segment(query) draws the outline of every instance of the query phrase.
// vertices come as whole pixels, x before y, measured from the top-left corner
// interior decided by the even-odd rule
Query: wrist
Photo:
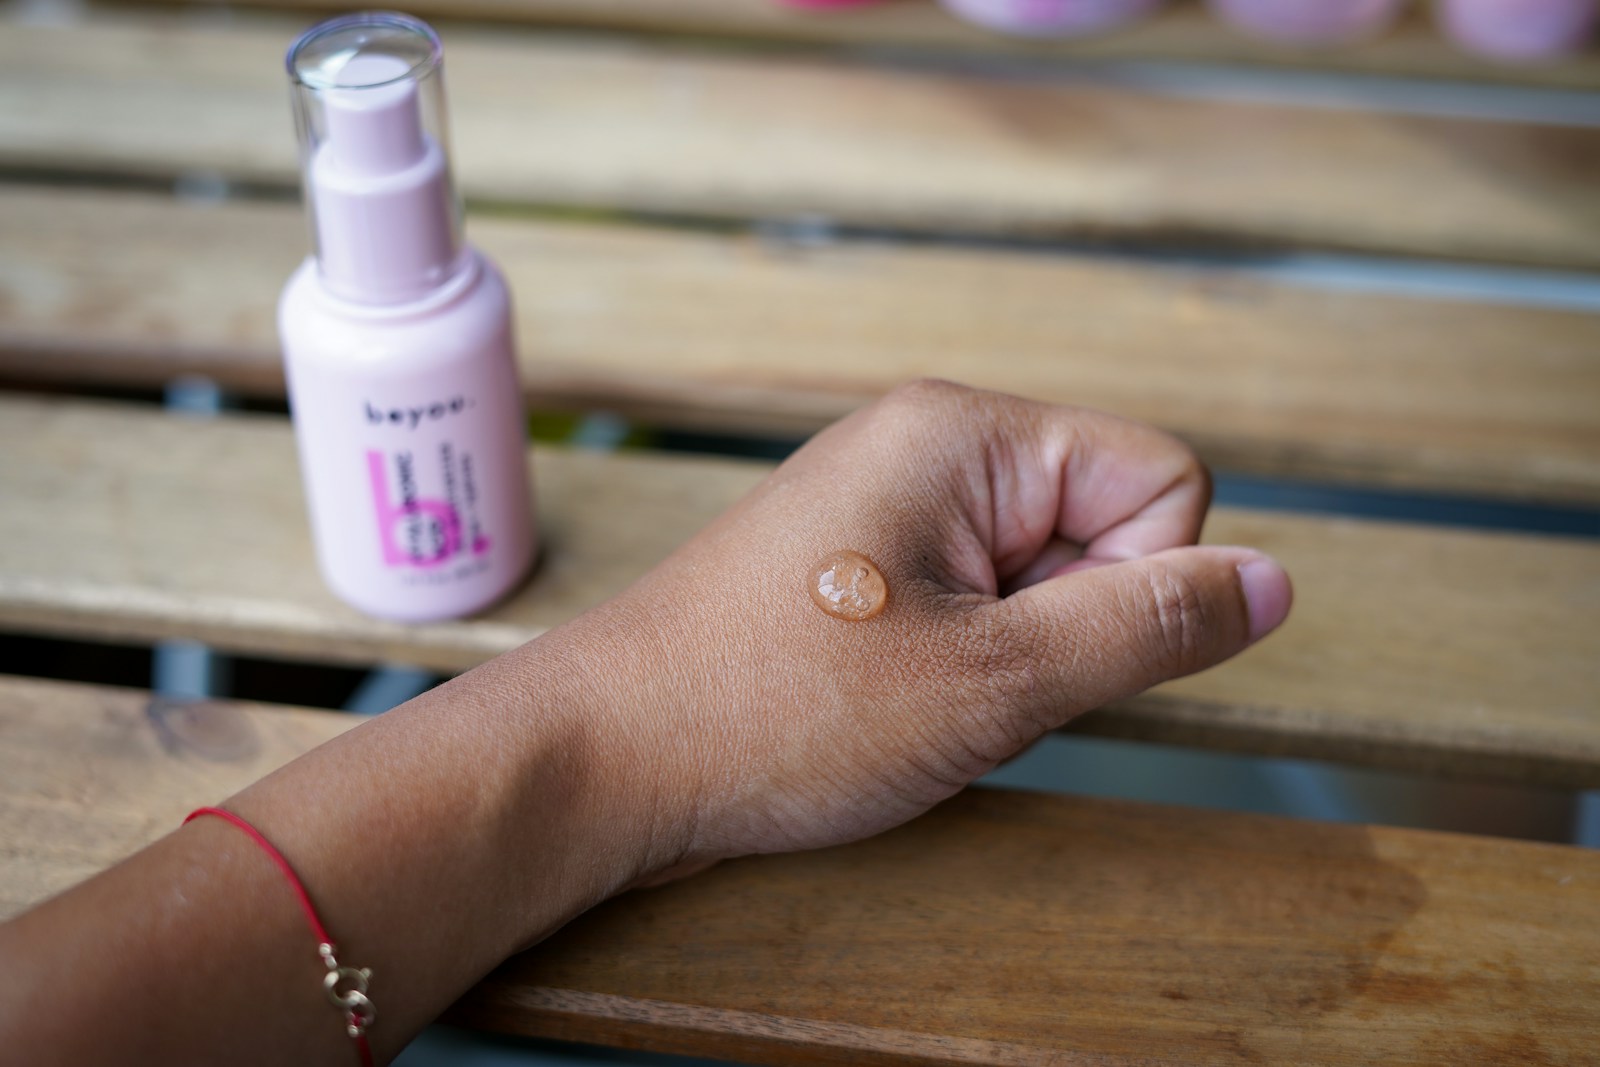
[[[693,783],[652,726],[661,710],[648,705],[644,660],[616,612],[603,607],[467,675],[508,698],[493,701],[482,724],[493,738],[490,745],[508,745],[515,756],[505,761],[496,788],[501,797],[494,805],[512,861],[504,879],[528,909],[517,935],[516,949],[532,944],[584,910],[617,893],[653,882],[685,861],[692,836]]]

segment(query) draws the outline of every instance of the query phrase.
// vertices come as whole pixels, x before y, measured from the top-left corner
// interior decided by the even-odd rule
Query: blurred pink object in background
[[[1600,10],[1600,0],[1436,0],[1436,15],[1444,31],[1463,48],[1491,57],[1512,60],[1531,60],[1564,54],[1580,49],[1593,33]]]
[[[965,20],[998,32],[1029,36],[1065,36],[1098,32],[1135,20],[1155,10],[1165,0],[940,0],[944,7]]]
[[[1373,34],[1387,26],[1404,5],[1405,0],[1209,0],[1210,8],[1223,20],[1252,35],[1282,43],[1308,45],[1344,43]]]

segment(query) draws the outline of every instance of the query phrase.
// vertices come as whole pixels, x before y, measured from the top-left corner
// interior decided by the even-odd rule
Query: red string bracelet
[[[190,813],[184,820],[184,824],[202,816],[216,816],[242,830],[265,852],[289,882],[318,942],[318,954],[328,970],[323,979],[324,991],[332,1003],[344,1013],[347,1034],[355,1041],[363,1067],[373,1067],[374,1060],[365,1033],[375,1019],[375,1007],[366,995],[371,976],[371,969],[340,966],[335,957],[335,946],[317,914],[306,889],[285,858],[254,826],[236,814],[218,807],[202,807]],[[348,989],[339,990],[340,982],[348,983]]]

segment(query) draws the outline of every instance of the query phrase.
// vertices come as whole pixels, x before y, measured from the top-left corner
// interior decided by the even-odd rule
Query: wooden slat
[[[767,56],[737,57],[464,30],[449,34],[453,123],[463,187],[478,198],[613,207],[724,218],[814,213],[854,223],[925,230],[1293,245],[1587,267],[1600,266],[1599,130],[1178,99],[1093,84],[1045,84],[915,73]],[[150,19],[127,25],[98,22],[67,28],[7,24],[0,36],[0,163],[166,175],[200,168],[233,177],[288,184],[295,172],[281,78],[281,53],[291,25],[275,21],[220,28]]]
[[[1554,846],[1390,829],[1332,825],[1085,799],[971,790],[910,825],[865,843],[818,852],[735,861],[674,887],[629,895],[600,908],[500,971],[462,1000],[454,1019],[497,1029],[777,1064],[1312,1064],[1591,1064],[1600,975],[1600,853]],[[189,807],[214,800],[342,728],[348,720],[322,713],[213,704],[190,713],[187,725],[235,739],[232,761],[153,724],[146,693],[10,680],[0,682],[0,917],[60,889],[168,831]]]
[[[1192,441],[1209,461],[1229,469],[1572,502],[1600,502],[1600,315],[1299,289],[1217,271],[1156,268],[1107,260],[856,244],[804,249],[752,239],[612,226],[535,223],[480,216],[471,232],[505,268],[517,295],[529,400],[538,407],[602,407],[673,425],[805,433],[911,376],[938,375],[1035,397],[1104,408],[1169,428]],[[0,376],[40,381],[158,385],[181,373],[202,373],[245,393],[281,395],[283,384],[273,322],[275,294],[306,245],[297,207],[287,204],[188,205],[149,195],[0,189]]]
[[[369,620],[340,605],[322,588],[311,559],[288,425],[276,418],[236,417],[198,421],[108,405],[0,400],[0,454],[26,458],[0,466],[0,627],[120,638],[195,637],[232,649],[352,661],[395,660],[446,669],[465,667],[529,638],[620,590],[753,484],[767,469],[759,464],[631,454],[539,453],[537,475],[547,553],[533,584],[498,609],[473,621],[412,627]],[[1600,786],[1600,658],[1594,655],[1593,624],[1600,601],[1600,544],[1222,510],[1208,530],[1209,540],[1257,545],[1283,559],[1298,583],[1297,613],[1281,633],[1225,666],[1080,721],[1079,728],[1106,734],[1559,785]]]
[[[544,557],[536,577],[521,595],[490,614],[465,622],[413,626],[375,621],[342,606],[323,588],[314,562],[288,422],[275,416],[198,421],[110,405],[0,399],[0,440],[30,461],[0,465],[0,498],[7,502],[0,524],[18,538],[0,544],[0,626],[139,639],[188,634],[229,648],[350,662],[401,661],[448,670],[468,667],[527,640],[619,592],[759,481],[768,468],[760,464],[560,451],[541,452],[535,461]]]
[[[1145,1067],[1205,1064],[1593,1064],[1600,947],[1600,855],[1568,848],[971,789],[924,819],[876,840],[819,854],[744,860],[687,884],[611,904],[510,965],[462,1002],[454,1018],[498,1029],[775,1063]]]
[[[0,921],[100,871],[176,828],[196,806],[217,802],[311,748],[362,721],[358,716],[233,702],[175,703],[155,699],[149,692],[0,677]]]
[[[991,33],[956,19],[929,0],[893,0],[859,8],[821,13],[789,6],[775,0],[528,0],[412,0],[407,9],[424,17],[494,19],[546,26],[744,38],[763,41],[855,47],[878,46],[963,54],[1063,58],[1077,60],[1148,60],[1250,65],[1587,89],[1600,88],[1600,56],[1593,50],[1541,63],[1502,63],[1476,57],[1452,46],[1424,13],[1417,11],[1377,38],[1342,47],[1292,47],[1260,41],[1228,27],[1193,0],[1174,0],[1158,16],[1112,33],[1081,38],[1029,39]],[[337,0],[232,0],[234,5],[330,11],[343,10]],[[211,0],[182,0],[198,5]]]

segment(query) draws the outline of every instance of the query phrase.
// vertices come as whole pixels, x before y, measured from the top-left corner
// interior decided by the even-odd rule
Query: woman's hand
[[[619,737],[629,737],[633,774],[650,773],[664,802],[651,832],[677,842],[673,874],[735,855],[819,847],[866,837],[908,820],[1082,712],[1220,662],[1279,625],[1291,604],[1289,579],[1276,563],[1249,548],[1194,548],[1209,501],[1209,477],[1188,448],[1163,433],[1099,413],[1042,404],[939,382],[910,385],[822,432],[749,495],[627,593],[567,629],[615,671]],[[862,553],[879,566],[889,588],[886,610],[868,621],[845,621],[820,611],[807,589],[815,564],[841,548]]]

